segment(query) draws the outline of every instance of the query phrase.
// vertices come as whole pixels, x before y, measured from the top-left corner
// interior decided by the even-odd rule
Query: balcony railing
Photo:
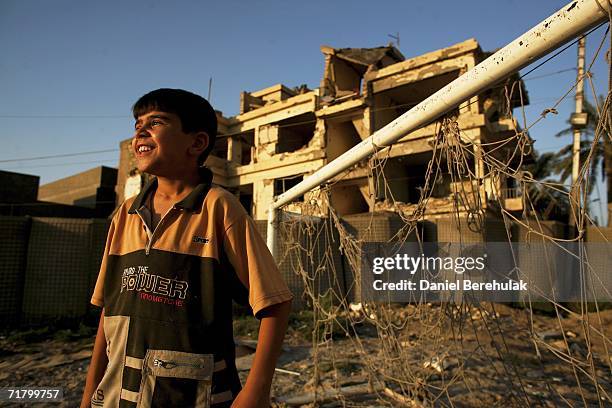
[[[511,188],[503,188],[502,191],[502,198],[504,199],[521,198],[522,196],[522,191],[520,187],[513,187]]]

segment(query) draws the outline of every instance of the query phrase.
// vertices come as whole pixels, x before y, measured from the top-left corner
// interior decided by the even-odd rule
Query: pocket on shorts
[[[143,361],[142,377],[137,407],[171,407],[175,406],[186,407],[205,408],[210,406],[212,378],[214,366],[214,356],[210,354],[199,354],[165,350],[148,350]]]

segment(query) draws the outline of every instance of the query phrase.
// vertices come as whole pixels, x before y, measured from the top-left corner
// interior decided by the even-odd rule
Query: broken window
[[[210,155],[226,160],[227,160],[228,142],[228,137],[224,135],[218,135],[215,141],[215,143]]]
[[[393,198],[393,200],[414,204],[418,203],[421,199],[424,192],[428,196],[435,198],[443,198],[448,197],[451,193],[451,183],[453,179],[447,167],[446,159],[439,160],[439,168],[434,162],[429,179],[429,184],[427,184],[429,164],[432,159],[432,151],[402,156],[388,159],[383,169],[386,185],[378,186],[377,200],[383,200]]]
[[[274,196],[277,196],[287,191],[299,183],[303,180],[303,175],[296,175],[275,179],[274,182]],[[300,195],[295,201],[304,201],[304,195]]]
[[[315,114],[310,112],[305,114],[301,115],[282,121],[278,123],[278,140],[276,146],[276,154],[296,151],[307,146],[314,136],[316,120]]]
[[[226,142],[225,142],[227,154],[226,159],[233,164],[244,165],[250,164],[254,156],[253,152],[254,148],[254,137],[255,133],[253,129],[244,133],[234,134],[226,136]]]
[[[251,164],[254,154],[253,155],[254,145],[255,132],[256,131],[253,130],[240,134],[238,139],[241,143],[241,158],[240,162],[242,165],[246,165]]]
[[[251,183],[240,186],[238,199],[243,206],[249,215],[253,216],[253,184]]]

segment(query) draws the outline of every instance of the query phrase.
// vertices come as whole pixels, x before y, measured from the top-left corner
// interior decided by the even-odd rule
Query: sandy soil
[[[274,381],[272,393],[275,406],[294,405],[296,398],[307,398],[316,390],[320,401],[306,406],[452,406],[456,407],[561,406],[612,406],[612,377],[610,356],[612,332],[612,310],[581,315],[568,313],[563,318],[552,314],[535,314],[501,305],[487,311],[467,310],[462,318],[435,319],[446,313],[460,313],[432,305],[428,314],[411,306],[394,309],[383,319],[396,325],[385,330],[375,324],[383,318],[370,314],[364,320],[356,313],[338,316],[337,323],[319,326],[319,333],[312,336],[312,315],[293,318]],[[53,386],[64,388],[64,400],[59,406],[73,407],[79,404],[93,342],[90,330],[79,331],[22,331],[7,333],[0,338],[0,387]],[[248,373],[257,334],[257,323],[245,318],[236,322],[238,365],[243,382]],[[312,347],[312,338],[318,339],[316,348]],[[430,316],[435,320],[430,321],[422,316]],[[346,395],[337,395],[339,388]]]

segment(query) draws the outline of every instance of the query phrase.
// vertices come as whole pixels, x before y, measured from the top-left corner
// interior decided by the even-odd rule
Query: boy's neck
[[[157,197],[165,200],[179,201],[189,194],[197,185],[201,183],[200,173],[196,170],[180,176],[172,177],[165,177],[157,176],[157,187],[155,194]]]

